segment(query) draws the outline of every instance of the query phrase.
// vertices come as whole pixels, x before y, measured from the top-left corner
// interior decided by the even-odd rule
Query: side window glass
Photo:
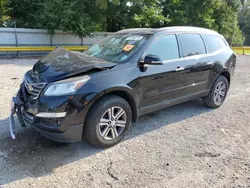
[[[163,61],[175,59],[178,59],[179,57],[179,50],[177,40],[175,35],[167,35],[157,39],[151,44],[150,45],[145,54],[148,55],[155,55],[159,57]]]
[[[184,57],[193,56],[195,55],[206,54],[205,46],[203,41],[200,35],[198,34],[180,34],[180,38],[183,52]]]
[[[208,53],[212,53],[220,49],[225,47],[226,45],[226,44],[222,38],[216,36],[210,35],[202,35],[203,38],[205,42],[207,47]]]

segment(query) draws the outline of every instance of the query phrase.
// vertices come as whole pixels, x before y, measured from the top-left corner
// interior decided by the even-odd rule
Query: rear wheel
[[[228,80],[223,76],[219,76],[213,85],[211,90],[209,94],[205,99],[204,97],[204,104],[209,107],[213,108],[217,108],[221,106],[226,98],[228,90]]]
[[[84,129],[84,134],[86,139],[92,144],[97,147],[105,148],[110,147],[116,144],[121,141],[124,137],[127,130],[131,124],[132,114],[130,106],[126,100],[118,96],[110,95],[111,96],[106,96],[102,98],[93,105],[90,110],[87,116]]]

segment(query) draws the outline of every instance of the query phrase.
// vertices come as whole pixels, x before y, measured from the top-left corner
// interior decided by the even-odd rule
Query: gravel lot
[[[10,99],[17,90],[24,74],[36,61],[31,59],[5,60],[0,60],[0,148],[0,187],[100,187],[104,188],[114,187],[147,187],[158,188],[162,187],[193,188],[218,187],[231,188],[236,187],[243,188],[250,188],[250,56],[239,56],[235,76],[231,86],[228,98],[220,109],[212,110],[204,107],[200,101],[192,101],[141,117],[136,125],[134,124],[123,142],[112,148],[104,150],[94,148],[85,142],[72,144],[59,144],[46,139],[40,136],[31,129],[20,129],[16,141],[10,138],[8,130],[8,116],[10,109]]]

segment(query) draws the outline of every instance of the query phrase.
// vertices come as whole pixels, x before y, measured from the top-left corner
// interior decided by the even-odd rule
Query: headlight
[[[44,93],[45,96],[58,96],[70,94],[74,93],[84,85],[90,78],[89,76],[82,76],[84,77],[80,77],[72,78],[60,81],[50,84],[46,89]]]

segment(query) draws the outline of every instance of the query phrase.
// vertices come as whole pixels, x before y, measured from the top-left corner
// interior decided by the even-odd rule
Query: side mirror
[[[161,60],[158,56],[154,55],[147,55],[144,59],[144,61],[139,62],[143,65],[147,64],[148,65],[163,65],[162,61]]]

